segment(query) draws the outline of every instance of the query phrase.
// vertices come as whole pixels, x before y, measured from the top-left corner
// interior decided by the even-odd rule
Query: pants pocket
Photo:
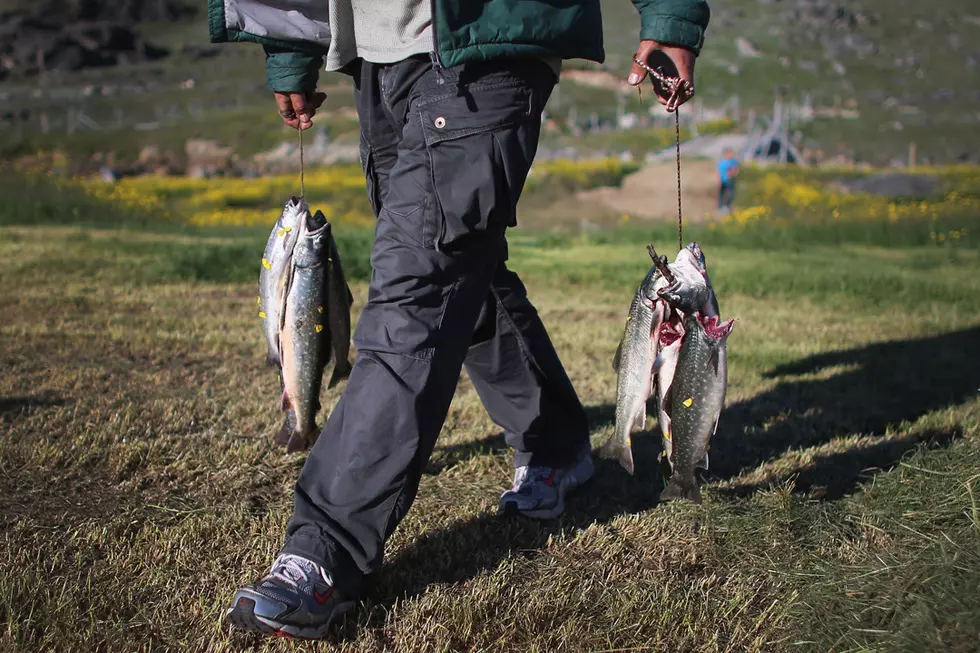
[[[516,205],[536,150],[541,117],[533,110],[532,91],[525,85],[507,85],[469,86],[462,95],[443,96],[417,107],[429,160],[435,206],[431,218],[434,223],[436,248],[463,246],[466,241],[486,235],[497,235],[516,223]]]

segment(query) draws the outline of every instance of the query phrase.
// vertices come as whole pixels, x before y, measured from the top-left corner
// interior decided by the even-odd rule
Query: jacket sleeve
[[[227,20],[225,2],[221,0],[208,0],[209,38],[212,43],[245,42],[257,43],[263,45],[266,57],[266,69],[267,85],[270,90],[282,92],[309,92],[315,90],[326,49],[322,45],[296,40],[289,40],[262,36],[248,32]]]
[[[272,91],[277,92],[302,93],[311,92],[316,89],[320,70],[323,66],[323,59],[321,55],[278,46],[265,45],[267,87]]]
[[[654,40],[664,44],[689,48],[699,55],[704,42],[704,35],[710,19],[710,8],[705,0],[632,0],[641,18],[640,40]]]

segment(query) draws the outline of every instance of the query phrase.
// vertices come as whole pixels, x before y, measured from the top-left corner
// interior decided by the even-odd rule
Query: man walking
[[[731,207],[734,199],[736,178],[739,172],[739,165],[732,149],[726,149],[723,153],[723,157],[719,162],[717,168],[719,176],[719,190],[718,209],[720,213],[726,215],[731,213]]]
[[[500,497],[499,512],[543,519],[561,515],[566,493],[592,477],[593,469],[585,412],[519,277],[507,268],[506,228],[516,225],[516,205],[537,148],[543,111],[564,59],[604,60],[599,1],[432,0],[209,0],[211,41],[252,41],[265,45],[268,82],[286,124],[306,130],[326,96],[315,92],[320,67],[352,76],[361,131],[360,156],[377,221],[368,300],[354,334],[358,356],[344,392],[307,459],[294,490],[294,507],[284,546],[267,575],[237,592],[226,616],[232,625],[258,632],[318,638],[361,597],[367,577],[381,568],[385,542],[409,509],[447,413],[463,364],[493,421],[505,430],[507,442],[515,451],[514,485]],[[671,56],[682,78],[693,84],[694,60],[701,47],[710,12],[705,0],[633,0],[642,20],[637,58],[644,62],[656,48]],[[634,64],[628,82],[637,85],[647,76],[644,68]]]

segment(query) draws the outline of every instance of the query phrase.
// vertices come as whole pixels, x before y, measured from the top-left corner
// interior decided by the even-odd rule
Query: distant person
[[[723,157],[719,162],[717,168],[719,176],[719,189],[718,208],[719,212],[726,215],[731,213],[731,209],[735,193],[736,179],[739,173],[739,164],[732,149],[726,149],[723,153]]]
[[[487,411],[515,450],[513,486],[500,496],[498,512],[543,519],[563,513],[566,493],[594,474],[586,413],[518,276],[507,268],[506,228],[516,225],[516,206],[538,145],[542,114],[564,59],[604,60],[599,1],[441,0],[227,0],[209,3],[211,41],[252,41],[265,45],[267,81],[284,122],[294,128],[307,130],[326,96],[315,91],[321,67],[352,77],[360,127],[360,156],[376,221],[369,296],[354,335],[357,354],[346,388],[310,453],[294,488],[294,511],[286,529],[286,542],[267,575],[237,592],[225,616],[231,625],[259,632],[318,639],[362,597],[368,580],[380,570],[386,541],[409,510],[449,408],[464,364]],[[704,0],[633,0],[641,23],[636,59],[647,63],[654,50],[663,50],[690,85],[711,11]],[[643,66],[634,64],[627,82],[637,86],[647,77]],[[265,545],[241,541],[240,559],[252,559],[251,548]]]

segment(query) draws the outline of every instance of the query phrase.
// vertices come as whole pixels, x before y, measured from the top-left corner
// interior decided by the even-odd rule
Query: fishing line
[[[681,177],[680,135],[679,114],[679,107],[674,109],[675,121],[676,145],[677,186],[678,212],[677,222],[678,232],[679,250],[683,248],[682,217],[682,200]]]
[[[305,199],[305,168],[304,155],[303,132],[302,128],[299,128],[299,147],[300,169],[301,198]]]
[[[679,77],[669,76],[663,72],[634,56],[633,61],[648,72],[656,90],[656,82],[660,83],[666,91],[671,93],[666,105],[667,111],[675,114],[675,134],[678,212],[677,222],[678,230],[678,250],[683,249],[683,234],[682,199],[680,138],[679,106],[682,99],[680,94],[686,95],[685,100],[693,96],[694,92],[694,85]]]

